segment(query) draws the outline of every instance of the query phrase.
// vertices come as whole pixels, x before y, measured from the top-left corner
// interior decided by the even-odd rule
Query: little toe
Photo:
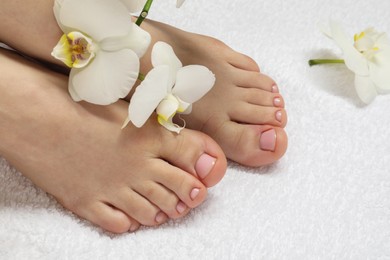
[[[133,232],[138,229],[140,225],[138,221],[134,220],[122,211],[105,203],[101,202],[95,202],[95,203],[85,207],[80,207],[80,211],[74,210],[78,215],[88,220],[106,230],[113,233],[118,233]]]

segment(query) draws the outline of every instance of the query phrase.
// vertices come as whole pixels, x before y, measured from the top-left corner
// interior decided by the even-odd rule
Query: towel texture
[[[233,48],[252,57],[260,64],[262,71],[276,79],[285,100],[289,118],[287,129],[289,136],[289,147],[285,157],[269,167],[249,168],[230,162],[226,176],[219,185],[211,189],[207,201],[183,219],[169,222],[158,228],[143,228],[134,234],[113,236],[78,218],[63,208],[51,197],[33,185],[4,160],[0,158],[0,259],[243,259],[390,259],[390,95],[377,97],[371,105],[365,106],[359,101],[353,87],[353,75],[341,65],[309,67],[306,60],[313,58],[337,57],[341,54],[338,48],[317,29],[317,22],[327,22],[330,17],[342,21],[351,36],[369,26],[390,33],[390,1],[376,0],[313,0],[309,1],[291,0],[267,0],[255,1],[233,0],[187,0],[180,9],[175,9],[175,1],[156,0],[149,18],[175,25],[185,30],[213,36],[225,42]]]

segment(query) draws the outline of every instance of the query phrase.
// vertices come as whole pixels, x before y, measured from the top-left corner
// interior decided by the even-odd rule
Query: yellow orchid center
[[[177,125],[172,122],[173,118],[176,114],[177,113],[182,113],[188,109],[186,108],[189,108],[191,104],[185,102],[181,100],[181,99],[170,93],[160,102],[156,110],[158,122],[163,126],[172,131],[179,132],[180,132],[180,130],[184,128],[184,126],[182,127]]]
[[[63,35],[58,43],[54,49],[53,48],[52,56],[61,61],[71,68],[81,68],[86,66],[95,55],[95,46],[90,38],[79,32],[72,32]]]
[[[377,39],[379,35],[379,34],[372,29],[370,28],[358,34],[354,34],[354,47],[362,54],[368,59],[370,59],[374,57],[374,56],[380,49],[377,45]]]

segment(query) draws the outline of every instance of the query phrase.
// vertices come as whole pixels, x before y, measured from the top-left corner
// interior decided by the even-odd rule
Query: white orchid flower
[[[173,118],[176,113],[189,113],[191,109],[191,104],[195,102],[205,95],[212,87],[215,81],[215,76],[208,68],[198,65],[194,65],[182,66],[182,64],[175,54],[171,46],[163,42],[158,42],[153,46],[152,53],[152,64],[154,68],[148,73],[142,82],[137,88],[130,102],[128,120],[125,122],[124,127],[130,120],[136,127],[142,127],[155,110],[157,114],[159,123],[169,130],[178,133],[184,128],[173,123]]]
[[[69,83],[69,91],[72,98],[76,101],[84,100],[91,103],[102,105],[108,105],[127,95],[138,78],[140,64],[139,59],[146,51],[150,43],[151,38],[149,34],[131,22],[131,17],[126,6],[120,0],[56,0],[54,7],[54,13],[58,23],[64,34],[52,53],[54,57],[62,61],[71,68]]]
[[[348,37],[344,32],[340,24],[334,21],[330,22],[330,31],[326,32],[329,37],[333,39],[343,52],[344,56],[344,62],[349,69],[355,73],[355,88],[360,99],[368,105],[378,94],[390,93],[390,43],[389,39],[385,33],[380,33],[371,28],[367,29],[360,33],[355,35],[354,39]]]

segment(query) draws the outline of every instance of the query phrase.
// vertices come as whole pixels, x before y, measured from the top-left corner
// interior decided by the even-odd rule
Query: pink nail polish
[[[164,213],[163,212],[159,212],[159,214],[158,212],[155,218],[155,221],[158,223],[160,223],[164,221],[165,219],[166,218]]]
[[[275,114],[275,117],[277,121],[281,122],[282,120],[282,113],[279,109]]]
[[[198,176],[202,179],[204,179],[210,173],[216,162],[216,158],[215,158],[205,153],[201,155],[196,164],[195,167],[196,172]]]
[[[196,200],[195,199],[198,195],[200,193],[200,189],[199,188],[195,188],[191,191],[190,196],[190,197],[192,200]]]
[[[187,208],[186,204],[185,204],[181,201],[179,201],[176,207],[176,209],[179,214],[183,213],[186,209]]]
[[[261,132],[260,141],[260,149],[264,151],[275,151],[276,141],[276,133],[275,129],[270,129],[266,131],[262,133]]]
[[[273,85],[271,89],[272,93],[279,93],[279,89],[278,89],[277,85]]]
[[[273,101],[274,105],[274,106],[279,107],[280,107],[282,102],[281,99],[282,98],[277,97],[275,98],[274,99],[274,103]]]

